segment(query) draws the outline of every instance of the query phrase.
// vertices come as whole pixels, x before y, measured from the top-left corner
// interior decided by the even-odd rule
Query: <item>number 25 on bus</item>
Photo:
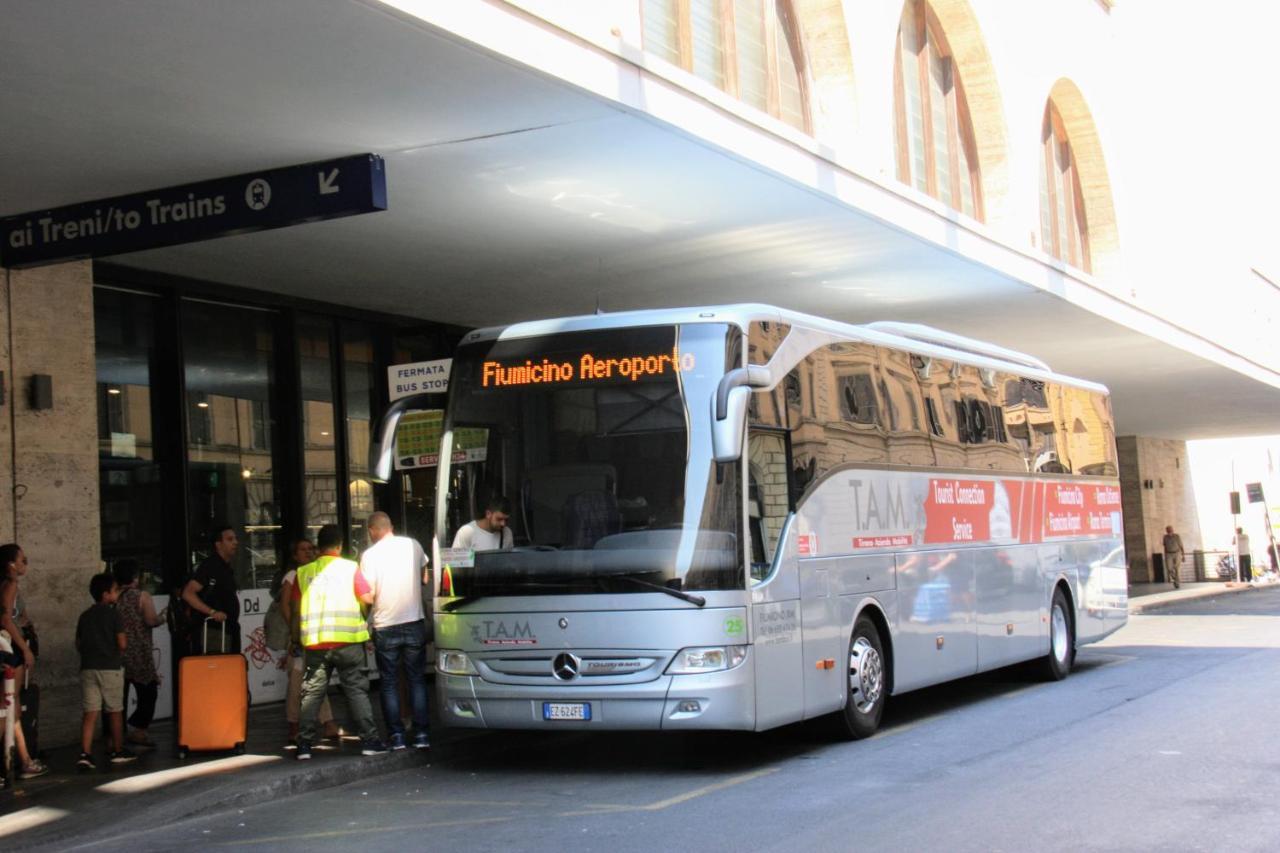
[[[825,715],[844,736],[863,737],[877,730],[889,696],[1027,660],[1052,680],[1067,676],[1079,645],[1100,639],[1125,624],[1127,590],[1113,421],[1105,387],[1056,374],[1032,356],[922,326],[890,323],[848,325],[766,306],[743,305],[586,316],[479,330],[465,335],[454,357],[434,468],[412,473],[435,481],[433,564],[437,680],[448,725],[516,729],[764,729]],[[439,396],[420,395],[395,402],[382,419],[370,463],[381,480],[391,476],[396,426],[406,410],[439,408]]]

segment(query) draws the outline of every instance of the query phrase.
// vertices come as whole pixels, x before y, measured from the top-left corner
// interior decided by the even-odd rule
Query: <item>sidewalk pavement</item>
[[[1236,581],[1228,581],[1184,583],[1177,590],[1168,583],[1155,583],[1131,584],[1129,588],[1129,604],[1128,611],[1130,615],[1143,614],[1195,599],[1242,592],[1250,589],[1271,587],[1280,583],[1276,576],[1269,573],[1251,583],[1243,583]]]
[[[73,836],[99,841],[174,822],[201,813],[223,811],[398,771],[427,767],[457,752],[458,743],[476,737],[470,732],[433,727],[431,750],[409,749],[363,757],[359,739],[351,736],[315,744],[311,761],[297,761],[293,749],[286,749],[287,729],[282,702],[251,707],[245,754],[221,753],[192,753],[187,759],[178,759],[173,721],[157,721],[149,731],[156,748],[140,752],[138,761],[114,766],[107,761],[101,736],[97,739],[96,771],[77,771],[78,744],[41,751],[51,773],[35,779],[17,781],[12,788],[0,792],[0,850],[65,849]],[[336,721],[347,720],[341,693],[329,696]]]

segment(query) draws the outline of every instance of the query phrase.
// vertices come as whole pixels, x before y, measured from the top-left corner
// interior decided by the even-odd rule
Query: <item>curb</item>
[[[1237,582],[1226,582],[1221,587],[1191,591],[1186,594],[1157,601],[1143,603],[1139,600],[1130,602],[1128,608],[1129,615],[1138,615],[1175,606],[1187,602],[1228,594],[1233,594],[1248,591],[1259,587],[1255,587],[1251,584],[1241,584]],[[1146,596],[1153,598],[1157,596]]]

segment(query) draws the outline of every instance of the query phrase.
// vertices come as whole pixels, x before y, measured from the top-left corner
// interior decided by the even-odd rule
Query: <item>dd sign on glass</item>
[[[387,208],[385,162],[375,154],[361,154],[333,160],[233,176],[6,217],[0,221],[0,266],[20,268],[80,258],[95,258],[383,210]]]

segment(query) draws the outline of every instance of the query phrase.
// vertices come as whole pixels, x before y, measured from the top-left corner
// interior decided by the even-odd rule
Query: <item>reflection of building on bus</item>
[[[765,395],[753,414],[760,424],[790,430],[793,467],[805,472],[801,492],[834,468],[849,464],[927,466],[1021,473],[1073,473],[1117,476],[1113,427],[1105,394],[937,358],[925,358],[903,351],[861,342],[838,342],[816,347],[787,376],[784,384]],[[779,328],[758,322],[752,326],[749,350],[754,363],[762,363],[775,351]],[[765,521],[764,528],[777,531],[778,524]],[[772,485],[763,481],[758,484],[763,493]]]

